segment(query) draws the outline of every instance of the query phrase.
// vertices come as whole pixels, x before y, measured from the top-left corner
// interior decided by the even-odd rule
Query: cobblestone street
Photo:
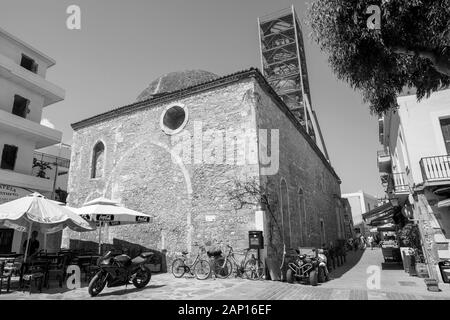
[[[346,263],[332,272],[330,281],[315,287],[299,284],[293,284],[271,281],[254,281],[239,279],[210,279],[202,281],[187,277],[179,279],[174,278],[171,273],[154,275],[150,284],[143,289],[137,289],[132,286],[113,288],[106,288],[96,299],[118,299],[185,300],[197,299],[224,300],[246,299],[253,300],[373,300],[388,299],[411,300],[438,299],[450,299],[450,284],[440,284],[441,292],[427,292],[423,279],[410,276],[402,270],[381,270],[381,285],[379,290],[368,290],[366,283],[369,275],[365,272],[370,265],[381,266],[382,259],[381,250],[377,249],[354,252],[348,254]],[[53,287],[40,294],[17,291],[0,295],[0,299],[91,299],[85,283],[82,288],[64,292]]]

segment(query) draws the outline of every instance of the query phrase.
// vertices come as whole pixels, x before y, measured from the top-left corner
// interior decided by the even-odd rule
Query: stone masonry
[[[323,243],[338,239],[337,231],[340,190],[338,177],[319,149],[296,121],[294,117],[256,69],[251,69],[199,85],[168,93],[96,116],[74,124],[73,148],[69,180],[69,206],[78,207],[90,200],[102,196],[119,201],[128,207],[154,216],[153,223],[147,224],[108,227],[103,240],[110,243],[119,239],[157,250],[167,249],[169,258],[184,249],[192,249],[194,242],[203,243],[215,239],[230,243],[237,249],[248,247],[248,230],[255,230],[255,206],[247,205],[237,208],[229,198],[229,192],[235,187],[234,181],[247,181],[253,178],[266,186],[274,198],[275,218],[282,231],[273,233],[272,246],[280,248],[284,239],[287,247],[308,246],[319,246]],[[263,166],[257,156],[266,151],[256,147],[264,138],[258,129],[279,129],[279,171],[269,175],[261,174]],[[176,105],[183,106],[187,112],[187,123],[182,131],[173,135],[166,134],[160,127],[161,115],[169,108]],[[103,173],[100,178],[91,178],[93,148],[100,140],[105,146]],[[80,234],[68,231],[63,234],[63,246],[69,246],[69,239],[97,241],[98,232]],[[279,252],[268,250],[264,253],[279,260]],[[217,136],[223,137],[224,144],[218,143]],[[266,225],[273,218],[266,218]]]

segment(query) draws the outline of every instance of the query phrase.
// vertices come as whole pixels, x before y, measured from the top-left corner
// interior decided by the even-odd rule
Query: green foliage
[[[328,61],[338,78],[348,82],[352,87],[362,92],[364,101],[370,104],[371,111],[380,114],[397,107],[396,96],[406,87],[416,87],[419,100],[435,91],[450,86],[450,0],[423,1],[417,0],[378,1],[360,0],[317,0],[310,5],[308,23],[312,29],[312,37],[318,44],[321,50],[329,55]],[[371,15],[366,13],[367,7],[373,4],[381,7],[381,30],[371,30],[367,28],[367,20]]]
[[[401,229],[397,232],[397,237],[399,241],[400,246],[409,247],[410,247],[416,250],[421,250],[421,246],[420,235],[417,225],[411,224],[411,223],[406,225]]]

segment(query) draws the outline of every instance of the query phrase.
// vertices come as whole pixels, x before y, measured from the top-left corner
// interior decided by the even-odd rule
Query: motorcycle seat
[[[182,251],[182,253],[181,251],[182,255],[187,255],[188,253],[188,251]]]
[[[146,262],[147,260],[141,256],[138,256],[134,258],[131,262],[133,265],[138,264],[140,264]]]

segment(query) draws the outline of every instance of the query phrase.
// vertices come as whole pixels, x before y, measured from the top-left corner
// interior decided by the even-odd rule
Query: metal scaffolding
[[[292,7],[258,18],[260,42],[261,62],[263,73],[269,83],[294,114],[305,130],[322,150],[328,160],[328,155],[325,146],[315,114],[312,107],[305,52],[301,27],[293,5]],[[319,145],[317,142],[318,137],[320,141]]]

